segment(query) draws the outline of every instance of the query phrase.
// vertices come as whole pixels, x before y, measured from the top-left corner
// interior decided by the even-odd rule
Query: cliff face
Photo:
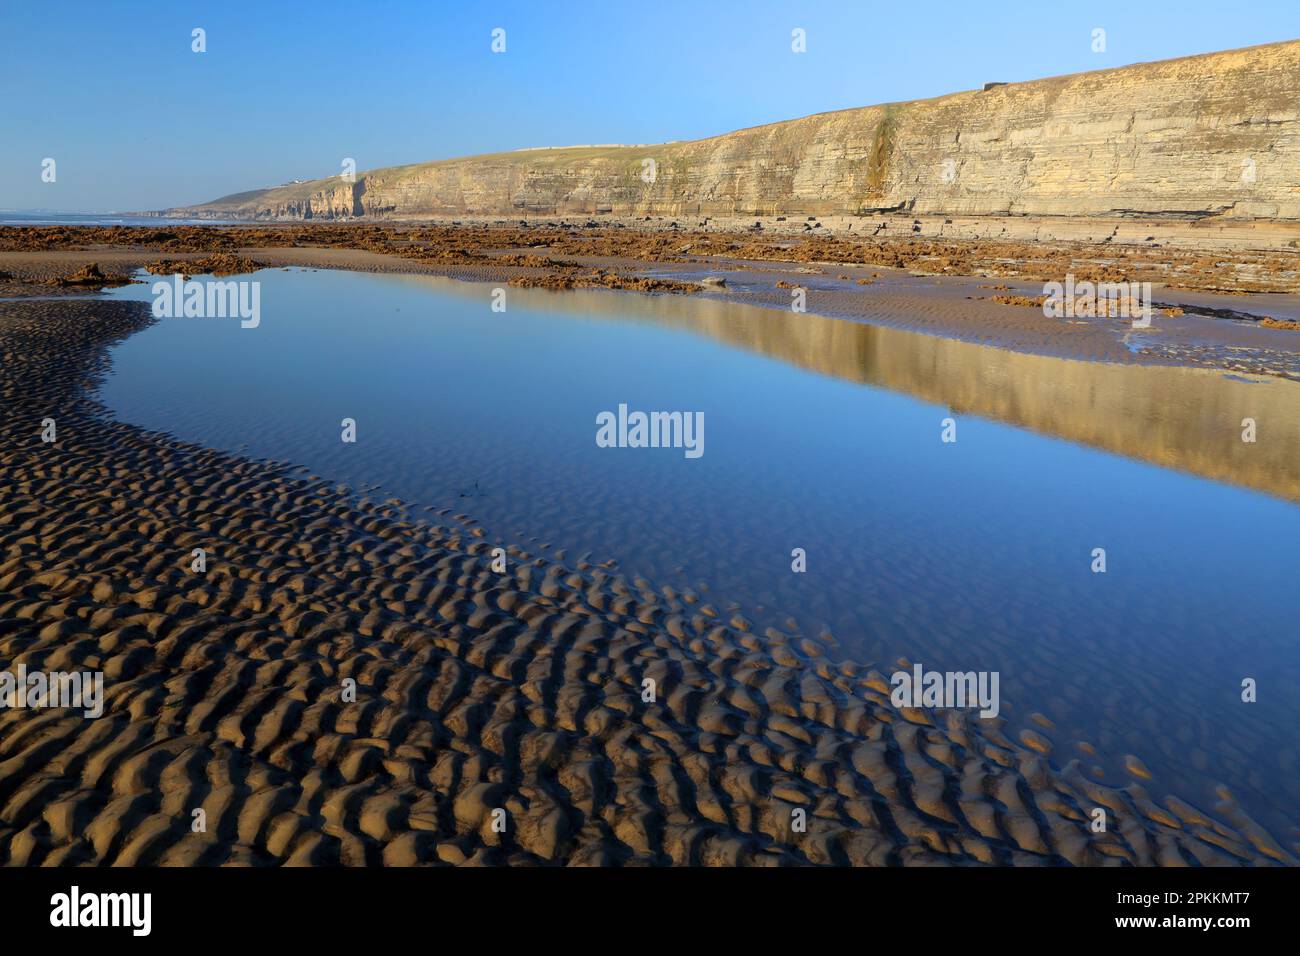
[[[247,193],[167,213],[189,216],[270,219],[551,214],[694,215],[851,214],[890,210],[967,215],[1171,216],[1300,219],[1300,40],[1266,46],[1008,85],[932,99],[821,114],[691,142],[646,146],[529,150],[360,172],[352,185],[338,177]]]

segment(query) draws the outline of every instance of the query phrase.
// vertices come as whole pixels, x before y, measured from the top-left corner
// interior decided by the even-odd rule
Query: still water
[[[507,312],[492,312],[492,287],[431,278],[293,270],[234,277],[261,281],[260,324],[242,329],[238,319],[163,319],[116,347],[100,399],[122,420],[215,448],[301,464],[320,476],[478,518],[491,537],[563,552],[567,561],[614,559],[625,574],[695,591],[722,611],[737,608],[755,623],[833,635],[835,653],[893,671],[900,656],[934,670],[998,670],[1009,732],[1032,726],[1051,741],[1058,766],[1077,758],[1113,785],[1128,783],[1123,757],[1137,754],[1154,776],[1141,784],[1156,798],[1170,791],[1212,812],[1221,786],[1286,846],[1300,823],[1299,685],[1300,385],[1187,369],[1106,365],[1019,354],[857,323],[696,298],[509,289]],[[681,448],[601,448],[596,441],[598,414],[631,409],[704,414],[703,455],[689,458]],[[114,296],[152,300],[149,284],[116,290]],[[1258,702],[1241,702],[1243,678],[1258,682]],[[1245,417],[1257,420],[1258,441],[1240,440]],[[341,441],[343,418],[357,421],[357,442]],[[794,548],[806,553],[806,572],[792,571]],[[954,420],[956,442],[940,440],[947,418]],[[1096,548],[1105,550],[1105,573],[1094,573]]]

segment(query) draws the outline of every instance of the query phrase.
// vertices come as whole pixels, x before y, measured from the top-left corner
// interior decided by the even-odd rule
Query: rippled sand
[[[831,663],[815,641],[794,632],[751,633],[748,621],[689,595],[591,567],[573,568],[511,548],[507,573],[491,571],[491,542],[471,523],[433,526],[410,519],[399,502],[372,505],[272,463],[243,461],[111,421],[86,394],[110,344],[149,322],[144,303],[71,301],[0,303],[0,666],[48,670],[103,670],[108,688],[105,714],[95,721],[66,710],[0,710],[0,859],[9,864],[354,864],[475,863],[826,864],[994,863],[1091,865],[1297,862],[1230,801],[1205,810],[1173,798],[1156,805],[1139,784],[1114,789],[1092,782],[1076,761],[1054,771],[1033,735],[1008,740],[995,721],[893,709],[885,676],[848,661]],[[196,546],[212,554],[205,575],[188,570]],[[58,443],[39,441],[46,416],[58,421]],[[1091,830],[1094,808],[1107,810],[1107,832]],[[206,832],[190,828],[195,808],[206,811]],[[347,679],[356,681],[356,702],[340,699]],[[656,681],[655,701],[643,700],[644,680]]]

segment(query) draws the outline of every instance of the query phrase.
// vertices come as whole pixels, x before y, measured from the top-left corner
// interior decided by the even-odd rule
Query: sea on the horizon
[[[60,213],[44,211],[0,211],[0,226],[155,226],[165,223],[171,225],[216,225],[229,224],[223,220],[201,219],[184,219],[156,216],[144,216],[125,213]]]

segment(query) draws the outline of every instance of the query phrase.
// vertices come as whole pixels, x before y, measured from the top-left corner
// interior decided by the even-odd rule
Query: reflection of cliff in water
[[[611,295],[605,292],[545,293],[511,289],[512,303],[551,311],[578,312],[594,318],[617,315],[702,334],[719,341],[840,379],[888,388],[963,413],[983,416],[1141,460],[1300,501],[1300,385],[1277,379],[1249,382],[1210,370],[1162,366],[1107,364],[1032,355],[854,322],[699,298]],[[1257,442],[1242,442],[1242,419],[1257,422]]]

